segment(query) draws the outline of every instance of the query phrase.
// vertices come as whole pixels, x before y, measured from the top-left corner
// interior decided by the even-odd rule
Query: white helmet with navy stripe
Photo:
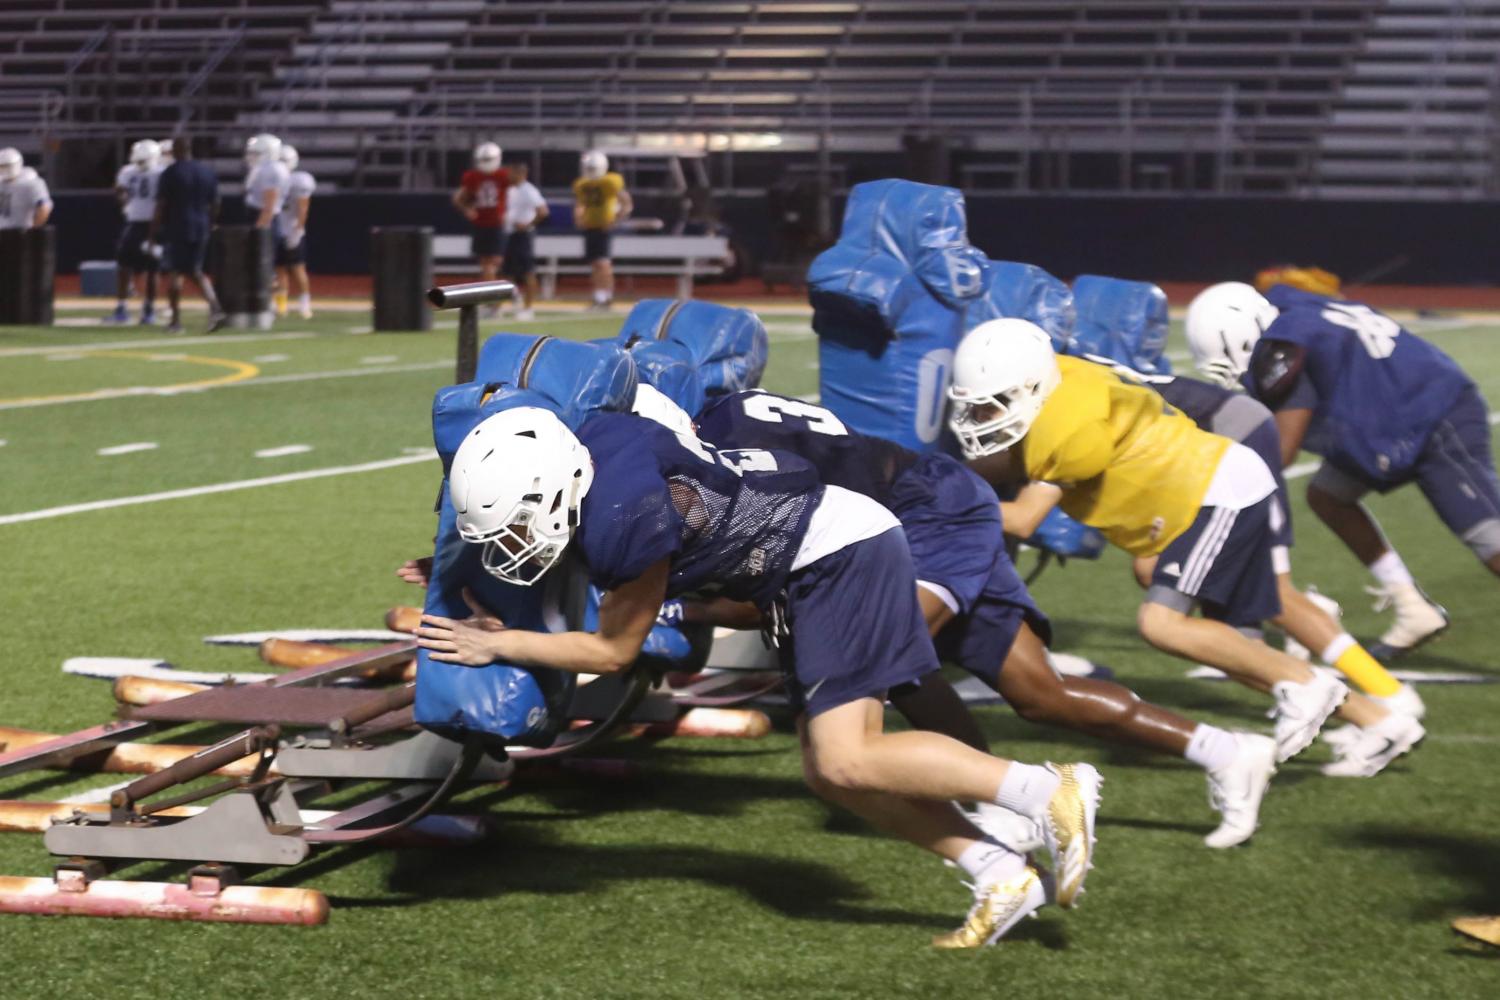
[[[965,335],[954,356],[954,378],[948,394],[952,402],[948,425],[957,437],[965,457],[971,459],[1003,451],[1025,437],[1048,396],[1059,386],[1061,375],[1050,336],[1038,325],[1020,318],[1004,318],[984,322]]]
[[[1193,299],[1186,314],[1185,332],[1195,365],[1207,378],[1224,386],[1233,386],[1248,367],[1255,344],[1279,315],[1279,310],[1251,285],[1240,282],[1224,282],[1210,286]]]
[[[579,522],[581,505],[592,484],[594,473],[590,452],[553,412],[537,407],[516,407],[486,418],[468,434],[455,453],[449,473],[449,495],[455,510],[458,533],[467,542],[483,545],[482,563],[487,572],[509,583],[528,586],[538,581],[561,558]]]

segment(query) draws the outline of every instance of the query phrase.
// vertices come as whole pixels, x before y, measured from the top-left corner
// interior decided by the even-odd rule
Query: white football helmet
[[[160,163],[164,166],[169,165],[175,161],[174,148],[174,138],[168,137],[158,142],[160,157]]]
[[[293,147],[287,144],[282,144],[279,155],[280,162],[286,167],[288,171],[292,171],[296,169],[300,161],[298,151]]]
[[[275,162],[279,156],[281,145],[279,138],[269,133],[263,133],[254,136],[247,140],[245,152],[245,161],[252,167],[265,162]]]
[[[19,151],[12,147],[0,148],[0,181],[7,182],[15,181],[20,177],[23,165],[23,158]]]
[[[537,407],[517,407],[488,417],[469,433],[455,454],[449,474],[449,495],[456,511],[458,532],[465,541],[483,545],[482,564],[487,572],[509,583],[525,586],[535,583],[561,558],[579,521],[581,504],[593,482],[593,463],[587,450],[554,413]]]
[[[160,146],[153,140],[146,139],[133,142],[130,152],[130,163],[141,170],[148,170],[156,166],[160,159]]]
[[[1280,312],[1251,285],[1239,282],[1223,282],[1209,287],[1195,297],[1187,310],[1185,327],[1187,340],[1196,367],[1209,379],[1224,386],[1234,386],[1248,366],[1255,345]]]
[[[953,403],[947,423],[957,437],[965,457],[971,459],[1006,450],[1026,435],[1045,401],[1061,382],[1061,375],[1049,335],[1037,325],[1023,319],[1007,318],[987,321],[974,328],[962,339],[954,357],[954,378],[948,394]]]
[[[586,178],[591,179],[602,178],[609,170],[608,158],[601,150],[588,150],[580,156],[580,167],[582,175]]]
[[[502,161],[502,149],[497,143],[487,142],[479,145],[474,149],[473,162],[476,169],[485,172],[491,172],[499,169]]]

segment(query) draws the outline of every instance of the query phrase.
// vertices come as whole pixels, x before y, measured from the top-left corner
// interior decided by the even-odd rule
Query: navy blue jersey
[[[695,421],[701,439],[728,447],[787,450],[813,464],[822,482],[865,495],[891,508],[892,485],[899,476],[917,462],[918,454],[896,443],[850,430],[836,415],[824,407],[761,390],[748,390],[719,398],[708,405]]]
[[[1150,387],[1159,393],[1168,404],[1179,410],[1203,429],[1214,433],[1213,421],[1215,416],[1226,403],[1238,395],[1237,391],[1196,379],[1170,375],[1160,375],[1145,378]]]
[[[793,454],[749,449],[719,450],[633,414],[602,412],[588,419],[577,433],[594,460],[595,480],[582,506],[576,539],[593,583],[606,591],[631,581],[663,559],[670,559],[669,596],[719,594],[765,607],[780,593],[824,489],[813,467]]]
[[[212,227],[214,206],[218,198],[217,178],[210,167],[197,161],[188,160],[175,162],[163,170],[158,182],[157,195],[164,203],[161,233],[167,241],[194,241],[206,239]]]
[[[1273,409],[1314,409],[1304,447],[1325,457],[1338,468],[1374,485],[1392,485],[1409,477],[1429,437],[1473,382],[1450,357],[1387,317],[1359,303],[1341,301],[1277,285],[1267,297],[1281,312],[1256,344],[1244,382],[1247,391]]]

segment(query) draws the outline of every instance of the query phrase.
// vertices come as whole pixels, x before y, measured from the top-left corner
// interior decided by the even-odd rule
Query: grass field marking
[[[430,449],[419,455],[412,455],[345,466],[330,467],[181,489],[42,509],[0,516],[0,526],[67,516],[75,514],[208,495],[392,468],[422,462],[431,462],[437,455]]]
[[[158,449],[157,442],[136,442],[97,449],[96,454],[100,456],[113,456]]]
[[[274,458],[306,453],[312,451],[312,446],[303,444],[288,445],[258,450],[253,453],[256,458]]]
[[[389,364],[398,360],[398,355],[373,355],[360,358],[360,363],[370,365],[380,365]]]
[[[230,374],[214,378],[162,386],[138,386],[104,389],[81,393],[0,399],[0,410],[115,398],[146,393],[165,394],[209,388],[244,381],[261,373],[259,367],[251,363],[228,359],[189,355],[175,355],[168,357],[137,351],[101,351],[91,352],[90,357],[109,357],[139,359],[158,361],[163,360],[231,369]]]
[[[137,348],[176,347],[191,345],[237,343],[266,340],[271,341],[310,339],[317,335],[310,332],[283,332],[234,335],[207,335],[196,337],[173,337],[116,341],[94,344],[79,344],[0,348],[0,357],[9,357],[33,355],[59,355],[71,352],[82,352],[86,353],[109,350]]]
[[[289,360],[289,355],[282,353],[273,353],[269,354],[255,356],[251,359],[254,363],[261,364],[286,361]]]

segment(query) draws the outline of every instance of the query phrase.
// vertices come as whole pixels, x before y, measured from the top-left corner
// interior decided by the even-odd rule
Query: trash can
[[[50,326],[53,321],[53,294],[55,255],[55,231],[50,226],[37,229],[0,231],[0,325],[35,325]]]
[[[216,231],[211,248],[211,274],[221,304],[232,327],[269,329],[274,318],[272,310],[273,247],[271,230],[242,225],[220,226]]]
[[[373,328],[377,331],[426,331],[432,328],[433,318],[425,296],[433,281],[433,230],[429,227],[377,227],[371,229],[371,265],[373,280]]]

